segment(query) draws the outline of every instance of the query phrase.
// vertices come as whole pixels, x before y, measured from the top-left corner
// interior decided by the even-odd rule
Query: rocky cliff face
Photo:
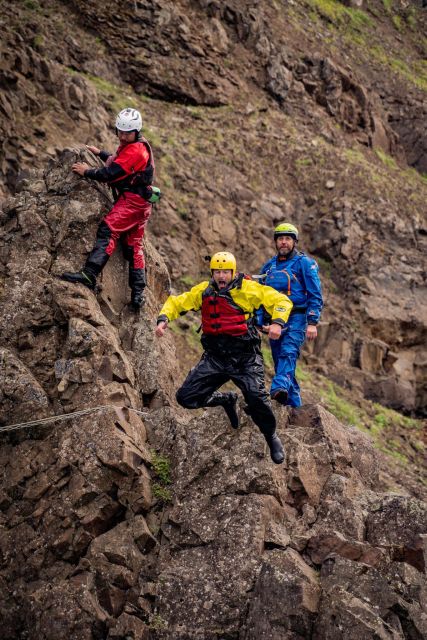
[[[138,317],[127,308],[126,266],[119,252],[107,265],[97,293],[58,280],[56,276],[66,268],[77,268],[89,247],[99,213],[108,206],[108,193],[74,177],[69,171],[76,153],[66,152],[43,173],[21,184],[21,192],[4,206],[1,219],[2,316],[1,321],[1,426],[93,408],[94,412],[44,426],[1,432],[0,544],[1,626],[4,640],[183,639],[325,639],[372,638],[421,640],[426,634],[426,504],[413,497],[382,492],[377,455],[368,438],[355,429],[345,427],[320,406],[312,405],[299,410],[279,410],[279,431],[286,448],[286,463],[278,468],[271,464],[259,432],[244,414],[240,431],[234,432],[227,425],[220,408],[195,413],[178,411],[173,394],[183,375],[175,356],[171,335],[159,342],[153,338],[154,318],[170,284],[165,263],[151,243],[147,242],[149,294],[147,306]]]
[[[30,172],[61,153],[63,148],[87,142],[114,147],[110,126],[115,111],[130,103],[140,108],[157,155],[158,180],[166,195],[150,226],[151,240],[165,261],[175,286],[183,286],[179,279],[196,279],[206,266],[202,257],[222,246],[236,252],[241,268],[254,273],[272,252],[271,231],[285,217],[301,226],[304,248],[320,259],[326,295],[326,306],[315,352],[305,356],[311,365],[355,393],[404,411],[424,414],[426,403],[426,300],[424,283],[426,171],[425,96],[426,79],[424,71],[426,15],[415,3],[358,3],[359,7],[317,0],[295,3],[190,1],[126,2],[119,11],[110,3],[30,1],[3,5],[8,18],[3,25],[0,108],[2,187],[5,198]]]

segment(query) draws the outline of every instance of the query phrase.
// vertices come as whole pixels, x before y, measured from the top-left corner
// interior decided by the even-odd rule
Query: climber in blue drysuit
[[[281,339],[270,342],[275,370],[270,393],[271,397],[282,404],[297,407],[302,406],[300,388],[295,376],[295,370],[300,351],[305,339],[314,340],[317,336],[317,326],[323,305],[321,284],[316,261],[303,253],[297,251],[298,229],[290,223],[282,223],[275,228],[274,236],[277,252],[262,268],[260,274],[260,282],[286,294],[294,304],[288,321],[282,330]],[[267,332],[270,319],[262,306],[256,313],[256,322],[260,330]]]

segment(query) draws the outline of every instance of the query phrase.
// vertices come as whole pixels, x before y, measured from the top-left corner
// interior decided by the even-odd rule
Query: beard
[[[278,250],[278,255],[281,257],[286,257],[290,254],[291,254],[294,249],[294,245],[292,248],[285,248],[283,247]]]

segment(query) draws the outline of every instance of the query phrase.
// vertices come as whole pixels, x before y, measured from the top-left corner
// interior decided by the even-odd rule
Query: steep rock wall
[[[159,183],[165,195],[153,229],[153,241],[166,262],[175,284],[183,277],[197,278],[205,266],[202,257],[222,246],[237,252],[241,267],[254,273],[272,252],[271,230],[283,218],[290,218],[302,228],[303,248],[321,259],[327,299],[319,342],[308,360],[340,384],[375,401],[409,413],[424,414],[427,401],[425,254],[426,248],[425,181],[406,166],[425,167],[425,96],[422,71],[426,14],[411,4],[394,3],[392,16],[380,0],[373,0],[360,14],[335,1],[326,7],[312,0],[299,3],[188,1],[125,2],[120,7],[98,2],[32,0],[19,3],[3,3],[7,17],[1,44],[0,97],[0,197],[20,187],[21,181],[50,157],[55,159],[66,145],[88,142],[113,149],[112,118],[117,110],[130,103],[141,108],[149,137],[153,133]]]
[[[107,265],[97,293],[56,279],[64,268],[78,268],[90,246],[100,212],[108,206],[108,193],[74,177],[69,169],[77,154],[68,151],[41,176],[23,184],[21,193],[2,210],[1,227],[2,300],[0,382],[2,425],[111,404],[100,411],[45,427],[0,433],[1,484],[0,493],[0,621],[4,640],[20,638],[35,640],[168,639],[343,638],[420,639],[426,635],[426,504],[408,496],[380,493],[376,454],[368,439],[356,430],[346,428],[320,406],[278,412],[279,431],[286,448],[286,463],[278,468],[271,463],[260,434],[244,414],[239,432],[230,430],[220,408],[194,414],[179,411],[172,397],[181,377],[170,337],[158,342],[153,339],[153,320],[169,286],[167,270],[154,248],[147,242],[149,293],[147,306],[138,317],[127,308],[126,267],[119,253]],[[171,484],[159,482],[155,449],[170,460]]]

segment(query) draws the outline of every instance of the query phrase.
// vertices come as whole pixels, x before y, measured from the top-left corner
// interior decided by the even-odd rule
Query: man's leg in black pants
[[[236,367],[234,372],[230,375],[231,379],[242,392],[244,396],[247,406],[247,412],[259,428],[269,446],[272,459],[277,465],[284,461],[284,454],[282,445],[279,438],[276,433],[276,420],[273,412],[269,395],[265,387],[264,370],[264,365],[261,355],[257,354],[242,354]]]
[[[82,284],[91,289],[95,288],[96,281],[97,277],[103,269],[109,258],[111,253],[114,249],[119,234],[112,232],[109,226],[102,220],[98,227],[95,243],[93,248],[88,257],[82,270],[78,272],[66,272],[62,274],[61,279],[71,282]],[[109,248],[109,252],[107,254],[107,248]]]
[[[186,408],[195,408],[219,406],[223,406],[234,429],[238,427],[238,418],[236,410],[237,394],[233,392],[229,392],[221,393],[216,390],[229,380],[229,375],[224,372],[221,362],[209,354],[204,353],[200,361],[189,373],[181,388],[177,391],[176,396],[177,402],[182,406]]]

